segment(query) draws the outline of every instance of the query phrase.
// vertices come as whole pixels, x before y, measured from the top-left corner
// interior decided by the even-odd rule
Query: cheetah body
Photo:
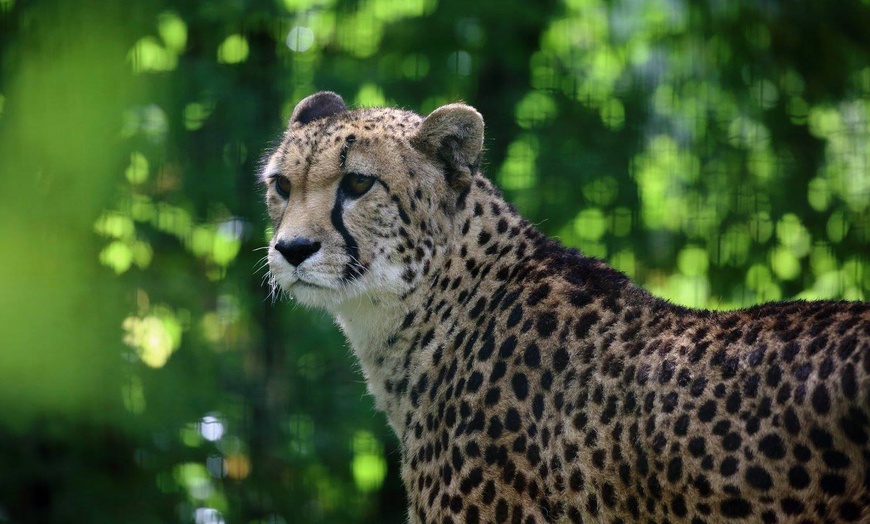
[[[274,282],[300,302],[333,312],[359,359],[370,391],[402,443],[402,478],[409,495],[409,516],[413,523],[539,522],[870,522],[870,305],[830,301],[777,303],[728,312],[692,310],[655,298],[609,267],[546,238],[514,211],[477,169],[483,136],[480,116],[466,105],[444,106],[427,117],[392,109],[347,111],[337,95],[322,92],[299,103],[281,144],[272,154],[262,173],[275,232],[269,257]],[[287,242],[300,237],[317,241],[318,250],[297,264],[289,263]],[[283,176],[291,189],[280,196],[274,184]],[[363,194],[356,193],[360,179],[373,183]]]

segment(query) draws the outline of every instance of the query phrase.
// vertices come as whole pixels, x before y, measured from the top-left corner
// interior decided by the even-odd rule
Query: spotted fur
[[[275,227],[268,260],[276,283],[301,303],[333,312],[361,363],[370,392],[402,443],[402,478],[409,495],[409,514],[412,523],[679,522],[870,522],[870,305],[856,302],[784,302],[724,313],[687,309],[652,296],[610,267],[546,238],[519,215],[478,171],[484,127],[479,113],[459,103],[441,108],[426,117],[394,109],[347,110],[337,95],[323,92],[300,102],[282,141],[263,170],[269,212]],[[348,194],[349,176],[375,177],[371,189],[357,197]],[[277,176],[289,180],[289,199],[275,192]],[[288,246],[308,246],[303,260]]]

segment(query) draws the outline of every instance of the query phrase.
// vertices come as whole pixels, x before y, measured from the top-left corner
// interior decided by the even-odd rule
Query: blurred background
[[[274,144],[297,100],[320,89],[335,90],[354,106],[395,105],[425,113],[448,101],[464,100],[478,108],[487,120],[485,170],[525,216],[562,241],[610,262],[648,289],[679,304],[720,309],[790,298],[868,299],[870,287],[870,1],[506,0],[219,0],[208,2],[0,0],[0,522],[404,523],[405,501],[398,477],[398,447],[381,414],[375,412],[349,350],[328,316],[269,299],[262,264],[269,232],[255,173],[262,154]]]

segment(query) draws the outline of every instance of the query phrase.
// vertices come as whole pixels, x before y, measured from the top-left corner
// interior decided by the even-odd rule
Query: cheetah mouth
[[[328,290],[334,289],[325,285],[301,278],[296,277],[298,279],[294,282],[292,287],[299,287],[311,289]]]

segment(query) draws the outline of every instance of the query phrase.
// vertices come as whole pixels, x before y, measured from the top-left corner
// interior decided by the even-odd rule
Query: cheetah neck
[[[647,299],[645,294],[628,281],[627,277],[596,260],[558,246],[521,217],[488,181],[477,175],[464,207],[455,217],[452,239],[435,250],[429,268],[413,290],[402,298],[395,297],[378,300],[362,297],[344,307],[336,316],[359,360],[369,391],[375,397],[375,405],[386,414],[392,428],[401,439],[408,438],[414,413],[434,411],[433,384],[445,378],[435,371],[458,366],[469,358],[468,352],[478,339],[495,339],[493,334],[504,321],[506,300],[542,287],[565,286],[583,290],[584,301],[592,296],[606,304]]]
[[[486,315],[480,312],[499,297],[520,292],[540,279],[547,279],[550,266],[534,260],[551,242],[515,212],[490,183],[478,175],[467,197],[466,204],[456,217],[452,242],[438,248],[433,255],[430,273],[425,274],[414,290],[405,297],[376,301],[368,297],[361,297],[343,306],[335,316],[359,360],[370,393],[374,396],[377,408],[386,413],[391,426],[401,439],[409,431],[408,422],[416,411],[431,409],[430,387],[440,378],[434,373],[440,362],[459,359],[464,347],[460,340],[469,325],[479,324]],[[489,325],[475,326],[485,331]],[[618,280],[622,286],[628,281]]]

